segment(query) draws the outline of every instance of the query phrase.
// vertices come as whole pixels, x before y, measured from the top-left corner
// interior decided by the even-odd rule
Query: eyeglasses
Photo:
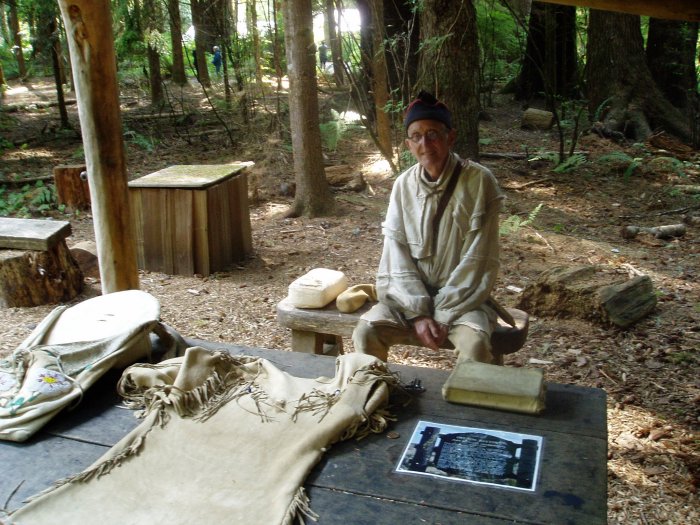
[[[408,139],[415,144],[419,144],[424,138],[426,142],[431,142],[436,140],[442,136],[444,132],[436,130],[428,130],[425,134],[415,133],[409,136]]]

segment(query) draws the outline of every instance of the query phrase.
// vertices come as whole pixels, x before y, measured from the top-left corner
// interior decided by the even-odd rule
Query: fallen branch
[[[700,205],[696,205],[692,206],[687,206],[687,207],[664,211],[650,214],[628,215],[623,215],[617,217],[623,219],[643,218],[651,216],[658,216],[671,215],[685,213],[692,210],[700,209]]]
[[[638,234],[643,233],[650,234],[659,239],[665,239],[681,237],[686,234],[686,226],[683,224],[674,224],[672,225],[668,225],[653,227],[642,227],[630,225],[622,228],[621,232],[621,236],[626,239],[634,239]]]
[[[527,187],[533,186],[550,180],[550,177],[544,177],[539,179],[537,179],[517,186],[512,189],[517,190],[521,190]]]

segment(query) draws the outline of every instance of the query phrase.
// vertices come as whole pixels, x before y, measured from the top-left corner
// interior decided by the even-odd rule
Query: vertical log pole
[[[97,249],[103,293],[139,288],[135,239],[129,211],[127,175],[120,114],[116,70],[116,62],[112,34],[110,4],[109,0],[58,0],[68,39],[88,174]]]

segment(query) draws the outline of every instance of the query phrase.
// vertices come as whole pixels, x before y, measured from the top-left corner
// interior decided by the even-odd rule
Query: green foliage
[[[578,153],[570,156],[562,162],[560,162],[560,157],[559,153],[551,151],[544,151],[527,160],[530,162],[541,161],[549,161],[557,166],[552,170],[556,173],[567,173],[573,171],[585,163],[586,159],[585,155]]]
[[[399,157],[399,171],[402,172],[409,168],[411,166],[417,162],[410,151],[405,149],[400,152]]]
[[[53,209],[58,209],[55,187],[52,185],[47,185],[42,181],[37,181],[34,185],[26,184],[19,189],[11,191],[6,186],[0,186],[0,216],[11,216],[28,217],[34,215],[44,215]]]
[[[505,236],[517,232],[523,227],[531,225],[535,220],[542,208],[543,203],[539,203],[529,214],[525,220],[518,215],[512,215],[502,221],[499,227],[499,231],[500,235]]]
[[[491,86],[496,82],[504,82],[510,80],[518,71],[522,48],[524,47],[525,33],[507,8],[500,2],[493,0],[478,0],[475,4],[477,19],[477,27],[481,52],[481,71],[482,85]]]
[[[83,146],[82,145],[76,149],[71,155],[70,158],[76,160],[82,160],[85,158]]]
[[[155,150],[154,140],[138,133],[134,131],[129,130],[124,132],[124,136],[127,143],[130,143],[146,151],[151,152]]]
[[[586,162],[586,156],[580,153],[578,153],[568,157],[565,161],[560,163],[552,170],[556,173],[568,173],[575,170]]]
[[[331,109],[332,120],[320,124],[320,129],[322,141],[325,148],[330,151],[336,151],[338,143],[347,128],[347,124],[337,111]]]
[[[609,97],[599,104],[599,105],[594,113],[593,118],[593,122],[601,121],[601,117],[603,113],[607,108],[607,107],[611,101],[612,101],[613,97]]]
[[[642,158],[634,158],[623,152],[617,151],[602,156],[598,158],[598,163],[607,164],[613,167],[617,167],[621,166],[623,170],[623,178],[626,182],[641,164]]]
[[[677,365],[692,365],[698,363],[698,357],[697,352],[687,351],[681,351],[679,352],[674,352],[669,354],[668,357],[671,362]]]
[[[6,139],[2,137],[0,137],[0,153],[1,153],[6,150],[10,150],[15,148],[14,147],[13,143]]]

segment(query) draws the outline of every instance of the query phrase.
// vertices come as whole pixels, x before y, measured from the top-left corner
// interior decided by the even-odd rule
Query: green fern
[[[518,231],[524,227],[532,224],[543,207],[543,203],[540,203],[529,213],[526,219],[524,219],[517,215],[512,215],[502,221],[499,227],[499,231],[500,235],[505,236]]]
[[[566,173],[574,170],[586,162],[586,158],[585,155],[578,153],[572,155],[563,162],[557,165],[557,166],[553,171],[556,173]]]
[[[642,158],[634,158],[623,152],[613,152],[599,157],[598,162],[606,164],[620,165],[624,167],[623,180],[627,181],[638,167],[641,165]]]

